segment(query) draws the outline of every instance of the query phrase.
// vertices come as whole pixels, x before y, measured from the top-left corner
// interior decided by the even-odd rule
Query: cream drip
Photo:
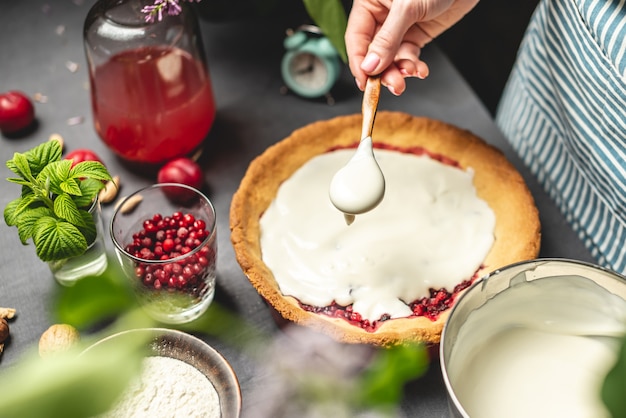
[[[537,417],[600,418],[609,416],[600,399],[599,392],[604,377],[616,358],[618,341],[615,337],[624,334],[626,321],[626,302],[587,279],[579,276],[555,276],[517,284],[504,291],[470,314],[459,332],[447,367],[451,384],[457,397],[468,414],[473,418],[510,417]]]
[[[328,306],[334,301],[341,305],[354,304],[353,309],[365,319],[376,320],[386,313],[393,318],[410,316],[412,312],[407,304],[429,294],[429,288],[445,288],[450,291],[458,284],[472,277],[482,264],[494,241],[495,216],[484,200],[476,196],[472,172],[441,163],[428,157],[385,150],[375,150],[377,160],[386,177],[385,197],[376,209],[361,215],[353,225],[348,227],[328,198],[328,185],[333,175],[351,158],[353,151],[346,148],[312,158],[280,186],[277,196],[260,219],[262,258],[273,273],[283,294],[294,296],[303,303],[315,306]]]

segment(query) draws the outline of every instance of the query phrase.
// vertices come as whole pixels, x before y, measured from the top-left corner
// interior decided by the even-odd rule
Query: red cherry
[[[23,93],[19,91],[10,91],[0,95],[0,131],[10,134],[27,128],[34,121],[34,107],[30,99]]]
[[[96,161],[102,163],[102,161],[98,155],[92,151],[88,149],[77,149],[68,153],[64,158],[68,160],[73,160],[72,167],[81,162],[86,161]]]
[[[184,184],[199,189],[202,187],[204,180],[202,170],[198,164],[189,158],[182,157],[171,160],[161,167],[156,178],[158,183],[175,183]],[[169,197],[175,200],[186,200],[193,197],[193,193],[183,190],[168,188],[166,191]]]

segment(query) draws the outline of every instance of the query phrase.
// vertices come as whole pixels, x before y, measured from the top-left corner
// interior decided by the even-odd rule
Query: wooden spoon
[[[350,225],[355,220],[355,215],[364,213],[373,209],[382,201],[385,190],[385,182],[383,174],[378,165],[373,152],[372,133],[380,94],[381,84],[380,76],[368,78],[364,92],[362,107],[363,118],[361,140],[355,153],[345,166],[336,173],[331,181],[330,190],[330,200],[336,208],[343,212],[347,224]]]

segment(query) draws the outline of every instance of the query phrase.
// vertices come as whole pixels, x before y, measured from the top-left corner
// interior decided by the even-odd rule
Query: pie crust
[[[286,320],[309,327],[329,335],[342,342],[371,344],[379,346],[389,346],[407,342],[437,343],[449,312],[444,311],[435,322],[422,316],[386,320],[374,333],[364,330],[342,319],[305,311],[296,299],[282,294],[272,272],[262,260],[259,220],[274,198],[281,183],[312,157],[338,147],[356,145],[361,132],[362,115],[354,114],[313,123],[295,131],[287,138],[271,146],[251,162],[232,201],[230,213],[231,239],[237,260],[248,279],[265,301]],[[399,112],[379,111],[376,117],[373,135],[374,142],[401,148],[418,147],[455,161],[463,168],[471,167],[474,171],[474,183],[478,196],[487,202],[494,212],[496,219],[494,244],[476,275],[480,277],[508,264],[535,258],[539,251],[541,237],[539,215],[533,199],[521,175],[499,150],[470,132],[440,121]]]

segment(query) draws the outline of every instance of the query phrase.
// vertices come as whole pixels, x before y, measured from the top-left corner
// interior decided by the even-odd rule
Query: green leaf
[[[22,244],[26,244],[28,239],[33,236],[33,229],[36,222],[41,218],[45,216],[55,216],[52,210],[44,206],[40,207],[24,210],[17,219],[16,225],[18,229],[18,234],[22,243]]]
[[[32,193],[24,193],[21,198],[17,199],[19,204],[15,207],[14,216],[19,218],[23,212],[37,206],[34,205],[40,201],[39,197]]]
[[[56,216],[76,226],[85,226],[85,222],[78,208],[70,195],[66,193],[58,195],[54,201],[54,212]]]
[[[13,159],[7,162],[7,167],[12,171],[21,177],[28,180],[32,178],[33,176],[29,165],[28,160],[24,154],[15,153]]]
[[[25,154],[29,162],[33,176],[37,176],[45,167],[51,163],[56,162],[61,160],[62,150],[60,143],[57,141],[47,141],[29,150]]]
[[[14,183],[29,187],[29,189],[32,185],[33,184],[29,181],[21,178],[7,178],[6,180],[12,183]]]
[[[78,328],[92,327],[135,307],[137,303],[129,283],[120,279],[126,277],[117,263],[110,263],[103,275],[86,277],[76,282],[73,286],[60,288],[55,305],[56,309],[55,315],[58,322],[71,324]]]
[[[30,178],[24,175],[29,173],[35,178],[45,166],[50,163],[61,159],[62,151],[60,144],[56,141],[47,141],[21,154],[15,152],[13,160],[8,160],[6,164],[9,169],[15,173],[25,178]],[[24,166],[25,161],[28,166],[27,170]]]
[[[73,199],[76,204],[78,208],[89,208],[92,204],[93,200],[101,189],[104,187],[103,181],[86,178],[78,184],[81,190],[81,196],[74,196]]]
[[[626,402],[624,399],[624,389],[626,386],[626,337],[622,337],[621,344],[616,362],[605,378],[601,390],[601,396],[602,400],[609,411],[612,417],[626,417]]]
[[[81,225],[75,224],[81,233],[85,238],[86,242],[90,245],[94,242],[97,236],[98,232],[94,220],[92,216],[88,211],[84,210],[80,210],[79,213],[82,219],[83,224]]]
[[[16,210],[19,205],[21,198],[19,198],[9,202],[5,207],[3,212],[5,223],[9,226],[16,226],[18,216],[17,215]]]
[[[381,349],[371,364],[362,376],[361,388],[358,392],[362,398],[361,402],[366,405],[376,406],[397,405],[403,394],[404,387],[407,382],[423,374],[428,366],[428,355],[424,346],[415,344],[395,346],[387,349]]]
[[[344,63],[347,62],[347,55],[344,37],[347,24],[347,16],[344,8],[340,0],[303,0],[306,10],[312,19],[337,50]]]
[[[87,248],[87,242],[85,238],[75,226],[67,222],[59,220],[48,216],[46,216],[39,219],[33,226],[33,239],[38,257],[43,261],[52,261],[59,260],[83,254]]]
[[[69,178],[59,184],[60,188],[63,192],[68,194],[80,196],[82,193],[79,183],[76,179],[72,178]]]
[[[3,371],[0,375],[0,416],[5,417],[35,418],[52,417],[77,418],[97,416],[107,411],[128,385],[133,376],[138,376],[148,339],[134,334],[133,338],[121,338],[114,344],[108,344],[100,349],[92,349],[81,353],[82,347],[58,354],[52,359],[42,359],[34,352],[29,353],[13,367]]]
[[[60,185],[70,178],[72,160],[63,160],[61,161],[53,162],[43,168],[37,177],[37,181],[41,184],[49,183],[49,188],[52,193],[56,194],[60,194],[64,192]],[[53,143],[57,141],[49,141]]]
[[[82,161],[74,166],[71,170],[69,175],[73,178],[79,179],[80,178],[89,178],[97,180],[106,181],[111,180],[111,177],[106,168],[102,163],[95,161]]]

